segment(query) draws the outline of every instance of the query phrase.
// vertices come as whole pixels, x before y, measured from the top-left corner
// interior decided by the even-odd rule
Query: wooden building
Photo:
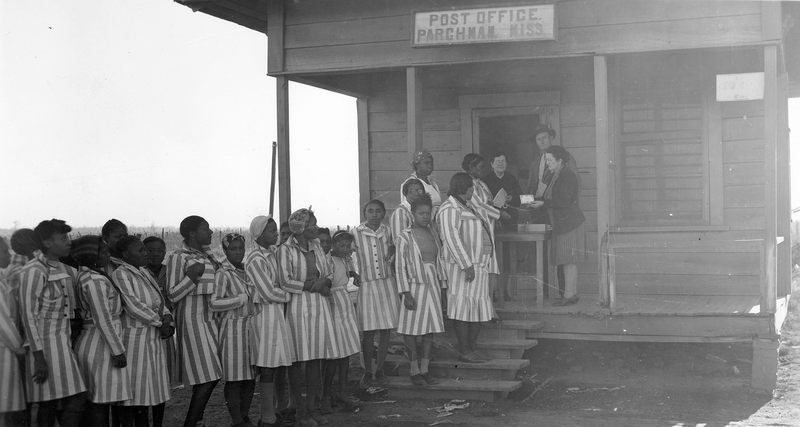
[[[753,342],[753,388],[772,389],[775,383],[778,339],[790,292],[790,198],[788,97],[800,95],[800,3],[764,1],[559,0],[548,2],[457,0],[177,0],[192,9],[237,23],[268,35],[268,74],[277,78],[281,216],[285,220],[290,210],[289,178],[288,81],[299,82],[357,98],[361,202],[377,197],[394,207],[399,201],[399,184],[409,175],[411,153],[423,147],[433,152],[436,170],[433,176],[444,188],[465,154],[501,148],[509,155],[510,170],[525,188],[529,165],[537,148],[530,140],[532,127],[545,122],[557,131],[556,144],[561,144],[576,158],[582,181],[580,205],[587,218],[589,261],[579,265],[579,303],[575,306],[538,308],[523,297],[498,310],[504,318],[544,321],[544,328],[526,333],[527,338],[679,342]]]

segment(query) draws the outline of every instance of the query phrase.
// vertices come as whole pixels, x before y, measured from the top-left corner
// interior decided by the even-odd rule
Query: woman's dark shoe
[[[318,427],[319,424],[315,420],[310,414],[302,414],[304,415],[296,414],[296,420],[295,425],[301,427]]]
[[[411,381],[415,386],[420,387],[427,385],[426,381],[424,380],[422,375],[421,374],[417,374],[415,375],[411,375],[410,378]]]
[[[385,375],[383,371],[376,371],[375,374],[375,379],[378,384],[382,387],[386,387],[389,385],[389,381],[387,377]]]
[[[439,381],[432,377],[429,372],[425,372],[420,374],[423,380],[429,385],[434,385],[439,383]]]
[[[469,352],[471,353],[460,353],[458,357],[461,361],[473,363],[482,363],[486,361],[473,352]]]
[[[310,416],[318,425],[325,425],[329,423],[328,419],[323,416],[320,412],[314,411],[313,411]]]
[[[335,402],[340,406],[350,409],[357,407],[356,403],[351,400],[348,396],[341,392],[333,394],[332,398],[334,402]]]
[[[559,298],[554,301],[553,301],[552,305],[557,306],[563,306],[576,304],[579,300],[579,296],[576,294],[571,297],[567,298]]]
[[[296,410],[293,408],[289,408],[275,413],[280,427],[289,427],[294,426],[295,420]]]
[[[332,408],[331,403],[331,398],[329,397],[323,397],[320,402],[320,410],[322,414],[331,414],[335,412]]]

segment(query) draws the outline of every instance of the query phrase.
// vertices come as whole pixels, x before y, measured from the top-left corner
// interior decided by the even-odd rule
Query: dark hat
[[[556,136],[556,131],[552,129],[548,126],[544,124],[539,124],[535,128],[531,139],[535,141],[536,136],[540,133],[545,132],[549,134],[551,138],[555,138]]]

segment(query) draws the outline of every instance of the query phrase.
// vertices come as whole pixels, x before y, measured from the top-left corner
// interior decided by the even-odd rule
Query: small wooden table
[[[545,246],[545,242],[550,242],[551,231],[519,231],[517,232],[499,232],[495,234],[495,238],[497,253],[497,257],[501,273],[499,287],[497,294],[497,306],[502,308],[504,304],[505,296],[509,278],[513,279],[516,287],[517,274],[516,270],[517,243],[522,242],[535,242],[536,252],[536,276],[537,308],[544,308],[544,287],[545,283],[554,283],[553,278],[553,267],[550,263],[551,257],[548,257],[547,274],[547,281],[544,280],[544,251],[546,247],[549,249],[549,244]],[[504,258],[504,254],[507,244],[510,244],[510,261],[508,270],[503,268]],[[550,296],[555,294],[550,290]]]

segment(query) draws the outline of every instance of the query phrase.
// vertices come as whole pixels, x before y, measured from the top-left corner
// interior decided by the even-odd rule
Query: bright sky
[[[112,216],[134,226],[177,226],[184,217],[193,214],[204,216],[213,227],[246,226],[255,215],[269,212],[271,141],[276,140],[275,79],[266,76],[266,35],[164,0],[81,2],[0,0],[0,177],[3,182],[0,228],[33,227],[41,220],[57,217],[75,226],[99,226]],[[322,224],[358,224],[356,100],[294,83],[290,87],[293,208],[313,206]]]
[[[99,226],[113,216],[132,226],[177,226],[185,215],[203,215],[213,227],[245,227],[253,216],[268,212],[271,142],[276,139],[275,80],[266,76],[266,37],[260,33],[201,13],[167,0],[77,2],[0,0],[0,172],[3,184],[0,228],[32,227],[41,220],[57,217],[75,226]],[[296,84],[290,86],[293,208],[312,205],[323,225],[353,225],[359,222],[355,99]],[[795,129],[792,146],[800,145],[800,99],[790,100],[790,127]],[[800,165],[793,170],[792,207],[800,206]],[[793,159],[800,159],[800,149],[794,149]]]

